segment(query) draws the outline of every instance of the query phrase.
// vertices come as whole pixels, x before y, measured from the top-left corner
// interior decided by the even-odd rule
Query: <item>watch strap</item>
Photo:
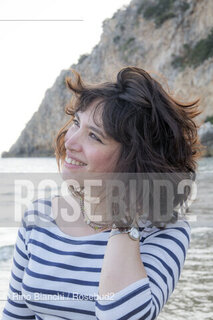
[[[132,240],[139,240],[140,238],[140,233],[138,228],[136,227],[132,227],[126,230],[121,230],[121,231],[118,229],[113,229],[111,230],[109,238],[115,235],[120,234],[127,233]]]

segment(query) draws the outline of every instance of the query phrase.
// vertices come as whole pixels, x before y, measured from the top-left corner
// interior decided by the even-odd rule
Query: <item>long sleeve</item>
[[[156,229],[149,234],[149,232],[143,232],[140,241],[140,251],[141,259],[147,273],[147,277],[139,280],[131,284],[122,290],[105,298],[98,296],[95,307],[97,319],[101,320],[112,319],[110,320],[119,319],[137,320],[140,319],[147,320],[156,319],[158,315],[174,290],[180,276],[183,267],[190,241],[191,230],[189,224],[185,221],[181,220],[174,224],[169,224],[165,230]]]
[[[26,243],[26,229],[24,226],[24,221],[22,221],[22,225],[19,229],[17,238],[14,250],[12,267],[7,300],[2,316],[1,320],[22,319],[35,319],[34,313],[29,309],[25,303],[24,299],[23,299],[21,290],[23,277],[25,268],[27,267],[29,258],[28,255]]]

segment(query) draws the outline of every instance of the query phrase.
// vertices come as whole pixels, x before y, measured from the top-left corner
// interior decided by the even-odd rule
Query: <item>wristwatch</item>
[[[133,240],[135,240],[135,241],[140,239],[140,233],[138,228],[136,227],[131,227],[131,228],[127,230],[121,231],[117,229],[113,229],[111,230],[109,238],[115,235],[124,233],[128,233],[129,237]]]

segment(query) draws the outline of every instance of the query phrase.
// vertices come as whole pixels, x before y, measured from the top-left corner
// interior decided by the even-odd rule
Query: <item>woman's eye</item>
[[[75,125],[79,126],[79,123],[77,119],[74,119],[73,122]]]
[[[97,141],[101,143],[103,142],[93,133],[91,132],[90,131],[89,135],[92,139]],[[80,125],[78,120],[77,119],[73,119],[73,123],[74,125],[79,127]]]
[[[90,136],[91,138],[96,140],[102,143],[102,142],[94,133],[90,133]]]

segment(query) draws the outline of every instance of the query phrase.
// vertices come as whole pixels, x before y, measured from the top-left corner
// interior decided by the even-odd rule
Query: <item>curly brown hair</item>
[[[168,172],[172,173],[179,172],[185,172],[192,173],[192,179],[194,180],[197,167],[197,161],[202,155],[203,147],[198,138],[198,126],[193,119],[202,112],[199,108],[199,99],[186,103],[179,101],[166,92],[160,83],[152,77],[149,73],[142,69],[134,66],[129,66],[120,70],[117,75],[117,81],[113,82],[109,82],[93,85],[85,84],[77,71],[73,70],[72,71],[77,79],[66,78],[66,85],[74,94],[71,100],[65,109],[66,114],[71,116],[70,120],[66,123],[64,127],[59,131],[55,140],[55,152],[59,171],[61,163],[65,158],[65,154],[64,137],[67,131],[68,126],[72,123],[74,114],[79,111],[85,111],[94,101],[98,101],[95,110],[102,106],[102,117],[103,127],[107,135],[121,143],[122,147],[121,155],[116,168],[115,172],[126,172],[133,173],[150,172],[161,173]],[[177,199],[176,204],[186,200],[189,193],[189,191]]]

